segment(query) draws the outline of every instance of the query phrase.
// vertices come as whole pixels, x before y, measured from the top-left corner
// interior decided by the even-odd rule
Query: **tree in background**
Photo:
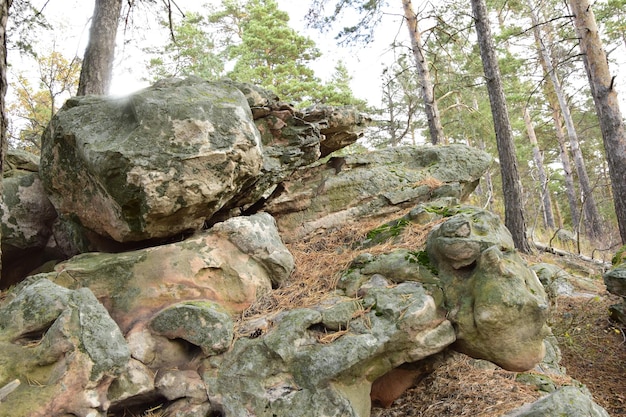
[[[95,4],[89,36],[89,41],[84,54],[77,95],[98,94],[108,94],[111,82],[117,30],[121,15],[122,0],[95,0]]]
[[[602,45],[594,15],[590,5],[587,0],[570,0],[569,3],[574,15],[574,22],[579,38],[580,46],[602,132],[612,185],[614,202],[622,243],[626,243],[626,131],[620,110],[615,87],[615,76],[612,76],[609,70],[607,58]]]
[[[237,31],[241,34],[240,43],[228,46],[228,57],[234,61],[234,67],[227,75],[236,81],[247,82],[275,91],[284,101],[300,102],[315,101],[314,92],[321,90],[321,83],[309,66],[321,54],[311,39],[300,35],[288,25],[289,17],[286,12],[279,10],[278,5],[274,0],[250,0],[230,17],[240,25]]]
[[[590,237],[597,238],[602,235],[602,227],[593,192],[593,188],[588,176],[585,162],[580,147],[580,143],[578,136],[566,97],[556,70],[552,62],[552,58],[540,31],[539,21],[535,13],[531,2],[527,1],[529,9],[537,46],[542,63],[546,69],[547,75],[551,82],[553,90],[559,103],[561,114],[563,118],[570,142],[570,149],[572,153],[583,195],[583,205],[586,221],[586,229]]]
[[[174,28],[174,35],[165,46],[147,48],[143,51],[152,56],[148,64],[148,80],[153,82],[163,78],[194,75],[209,80],[215,80],[222,76],[224,71],[224,58],[217,54],[215,41],[208,31],[206,19],[202,15],[191,12],[186,14],[181,23]],[[160,24],[165,27],[170,26],[167,21]]]
[[[12,0],[0,0],[0,173],[3,173],[5,153],[7,141],[7,119],[5,109],[5,100],[7,89],[7,48],[6,31],[9,12],[12,4]],[[1,175],[0,177],[0,199],[2,199],[2,193],[3,189]],[[2,266],[0,261],[0,272]],[[0,237],[1,239],[1,230]]]
[[[511,233],[516,248],[523,253],[529,253],[531,249],[527,239],[522,198],[522,193],[512,129],[509,118],[498,62],[495,51],[485,0],[472,0],[471,3],[487,87],[491,104],[491,110],[495,129],[501,173],[505,212],[505,224]]]
[[[383,82],[382,101],[383,109],[378,113],[385,114],[384,118],[376,123],[380,130],[374,137],[368,138],[375,147],[388,146],[399,146],[407,136],[411,137],[413,144],[416,144],[415,135],[418,127],[423,127],[423,122],[419,118],[419,112],[422,108],[423,103],[418,94],[419,87],[413,69],[409,64],[410,60],[406,54],[402,54],[393,64],[383,70]]]
[[[11,85],[15,92],[16,100],[9,106],[8,110],[14,120],[19,119],[25,122],[17,137],[10,138],[12,144],[26,149],[36,154],[39,153],[41,136],[49,121],[61,104],[61,100],[70,97],[77,87],[80,71],[80,61],[76,59],[70,61],[57,51],[54,51],[45,56],[36,57],[39,72],[38,87],[33,87],[27,77],[22,74],[18,74],[16,82]]]
[[[354,106],[364,111],[367,110],[367,101],[355,97],[350,86],[350,83],[352,79],[346,66],[342,60],[339,60],[336,65],[329,81],[323,85],[321,91],[313,93],[314,98],[316,102],[328,105],[349,106]]]
[[[326,30],[331,26],[341,21],[346,14],[351,14],[356,22],[353,26],[345,26],[336,37],[342,44],[366,44],[372,41],[376,26],[382,19],[387,2],[382,0],[353,0],[349,1],[337,0],[314,0],[309,8],[307,18],[309,25],[321,30]],[[424,112],[425,112],[429,130],[430,141],[434,144],[445,143],[445,138],[440,118],[438,106],[428,64],[419,29],[417,15],[414,10],[411,0],[402,0],[404,22],[407,26],[411,42],[411,50],[416,65]],[[325,9],[328,3],[333,3],[332,12],[327,13]],[[391,97],[388,91],[383,93],[387,100]],[[392,87],[388,83],[385,87]]]
[[[421,38],[421,34],[418,26],[417,17],[410,0],[402,0],[405,20],[411,41],[411,47],[415,61],[421,89],[425,112],[429,128],[431,143],[435,145],[444,143],[446,142],[440,118],[438,105],[434,95],[434,88],[431,80],[429,68]]]

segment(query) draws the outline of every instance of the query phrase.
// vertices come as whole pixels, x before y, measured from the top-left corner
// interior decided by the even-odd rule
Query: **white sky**
[[[305,28],[304,18],[309,1],[277,0],[280,8],[290,14],[290,25],[300,33],[313,39],[323,56],[312,66],[318,77],[327,80],[333,72],[337,61],[341,59],[347,67],[351,75],[353,92],[357,97],[368,100],[372,105],[379,105],[381,97],[381,74],[384,66],[393,62],[393,56],[388,47],[399,32],[401,39],[408,38],[405,27],[401,26],[401,4],[397,2],[397,7],[390,10],[391,14],[387,16],[378,32],[374,43],[356,48],[337,48],[334,37],[338,29],[323,34],[316,30]],[[78,0],[50,0],[46,8],[49,21],[57,28],[49,39],[39,39],[52,44],[68,58],[74,55],[82,57],[88,37],[89,27],[89,20],[93,12],[94,1]],[[142,68],[146,59],[141,55],[141,47],[154,43],[155,38],[163,37],[163,42],[167,42],[167,34],[161,29],[160,34],[131,31],[132,42],[117,45],[116,60],[111,89],[113,95],[125,95],[148,85],[142,81]],[[204,11],[200,5],[217,0],[177,0],[176,2],[183,11],[193,10]],[[158,18],[164,18],[157,15],[145,16],[141,13],[135,13],[136,18],[147,20],[138,22],[141,25],[148,24],[156,28]],[[43,4],[46,0],[34,0],[34,4]],[[9,51],[9,60],[16,60]],[[24,71],[24,66],[14,65]]]
[[[300,33],[313,39],[323,55],[312,67],[320,78],[327,80],[339,59],[345,63],[353,79],[352,84],[353,91],[356,96],[367,100],[372,105],[379,106],[381,99],[381,74],[385,65],[389,65],[394,59],[389,47],[394,40],[408,44],[406,27],[401,25],[402,19],[402,9],[399,1],[393,1],[384,20],[376,32],[374,43],[365,46],[346,48],[337,48],[334,36],[337,32],[337,28],[324,34],[305,27],[304,16],[308,8],[309,0],[277,0],[281,9],[289,13],[291,26]],[[94,0],[33,0],[34,5],[47,3],[47,13],[49,21],[57,28],[49,39],[39,39],[39,42],[48,42],[69,57],[76,55],[82,57],[88,36],[89,26],[94,4]],[[125,95],[148,85],[142,79],[145,59],[141,52],[141,47],[155,43],[155,38],[167,41],[167,34],[161,30],[159,35],[153,32],[135,30],[126,35],[126,39],[132,38],[132,42],[118,46],[116,50],[116,62],[111,90],[112,94]],[[617,83],[621,103],[626,104],[625,76],[619,76],[620,67],[626,68],[626,53],[615,52],[613,56],[621,56],[621,65],[617,68],[610,68],[614,73],[618,73]],[[200,6],[208,2],[220,4],[221,0],[175,0],[182,10],[203,10]],[[164,16],[139,12],[134,16],[142,21],[136,22],[142,26],[148,25],[157,28],[157,20]],[[29,69],[34,70],[31,63],[24,65],[9,50],[9,63],[13,64],[11,71]],[[417,11],[424,0],[414,0],[414,6]],[[420,22],[420,29],[424,31],[424,22]]]

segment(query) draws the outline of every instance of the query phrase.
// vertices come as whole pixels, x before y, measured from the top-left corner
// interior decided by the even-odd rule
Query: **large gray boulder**
[[[455,326],[457,333],[456,349],[473,357],[489,360],[508,370],[522,371],[531,369],[543,359],[545,353],[544,340],[551,332],[546,324],[548,315],[549,301],[542,285],[534,272],[528,268],[515,249],[511,235],[496,215],[483,210],[468,208],[451,217],[432,231],[427,240],[427,252],[437,271],[444,294],[448,317]]]
[[[626,246],[624,246],[616,255],[613,260],[614,267],[603,275],[603,279],[608,291],[620,297],[621,297],[621,302],[610,306],[611,317],[615,320],[626,324]]]
[[[100,416],[109,405],[107,392],[112,380],[120,375],[130,359],[130,352],[119,328],[88,288],[71,291],[43,279],[32,282],[28,281],[15,288],[0,305],[0,386],[16,380],[21,382],[20,386],[4,398],[0,407],[0,417],[59,417],[68,415],[87,416]]]
[[[584,387],[574,386],[563,386],[563,387],[533,403],[521,407],[507,414],[502,417],[558,417],[565,416],[588,417],[609,417],[609,414],[601,407],[594,402],[592,397],[588,390]]]
[[[388,148],[363,154],[332,158],[325,163],[299,170],[282,183],[263,209],[276,217],[283,238],[287,241],[297,240],[309,235],[342,226],[346,223],[376,214],[396,212],[435,198],[450,197],[463,201],[474,189],[480,179],[493,160],[487,153],[462,145]]]
[[[52,225],[57,216],[55,209],[46,195],[42,182],[38,174],[38,158],[24,151],[10,150],[7,156],[7,166],[4,173],[0,211],[1,212],[3,277],[0,283],[0,287],[5,288],[22,278],[25,274],[33,270],[46,260],[47,255],[45,249],[52,234]]]
[[[357,301],[348,297],[338,297],[331,303],[325,303],[316,307],[290,310],[272,317],[272,328],[237,339],[232,349],[220,357],[213,359],[203,376],[212,405],[219,408],[227,415],[254,415],[259,417],[286,416],[302,417],[343,416],[366,417],[370,415],[370,392],[372,381],[401,363],[419,361],[441,351],[454,341],[454,331],[449,322],[442,317],[432,297],[417,283],[405,283],[391,289],[383,286],[364,289],[363,299]]]
[[[250,85],[226,81],[210,82],[194,77],[183,79],[168,79],[124,98],[87,96],[70,99],[54,117],[42,140],[42,179],[53,203],[62,218],[74,219],[91,232],[118,242],[130,242],[168,238],[187,231],[193,231],[240,214],[258,201],[268,198],[276,186],[297,168],[311,164],[327,153],[351,144],[361,135],[367,121],[356,109],[325,107],[297,111],[269,92]]]
[[[38,275],[61,285],[73,289],[84,287],[90,288],[107,309],[125,334],[137,323],[143,324],[161,310],[181,301],[206,300],[217,302],[231,314],[240,313],[259,297],[281,283],[292,272],[294,265],[293,258],[279,239],[273,219],[265,212],[245,218],[231,219],[210,230],[193,236],[185,241],[117,254],[95,253],[82,254],[56,266],[55,271]],[[199,309],[196,318],[200,321],[204,310]]]
[[[392,283],[411,281],[421,282],[431,293],[455,328],[456,338],[453,348],[476,358],[489,360],[508,370],[521,371],[532,369],[543,359],[545,351],[544,340],[549,334],[549,329],[546,325],[548,310],[548,299],[539,280],[515,251],[511,236],[498,217],[484,210],[467,206],[446,209],[452,216],[435,228],[430,234],[427,241],[427,251],[412,251],[408,249],[400,249],[376,256],[363,254],[356,258],[348,270],[340,278],[338,285],[349,296],[357,296],[364,283],[382,281]]]
[[[279,97],[268,91],[247,83],[228,82],[244,93],[252,112],[254,122],[260,133],[262,146],[263,162],[260,175],[230,204],[224,209],[220,216],[229,215],[229,210],[233,210],[237,214],[253,205],[259,205],[271,197],[281,182],[293,174],[296,169],[305,167],[314,163],[320,158],[354,143],[362,136],[369,119],[354,108],[319,105],[301,110],[295,109],[292,105],[282,102]]]
[[[260,135],[254,124],[251,111],[243,94],[236,87],[223,83],[209,83],[197,79],[177,80],[165,80],[125,98],[90,96],[71,98],[54,117],[42,139],[41,176],[52,201],[60,214],[77,216],[81,224],[92,231],[120,242],[167,237],[184,231],[200,229],[206,219],[226,205],[259,174],[263,160],[260,145]]]

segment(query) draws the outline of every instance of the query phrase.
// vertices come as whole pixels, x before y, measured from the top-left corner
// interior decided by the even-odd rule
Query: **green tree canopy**
[[[321,82],[315,75],[309,65],[322,55],[312,40],[299,34],[289,26],[289,17],[287,13],[278,9],[278,3],[273,0],[251,0],[242,8],[246,12],[237,14],[244,17],[240,20],[241,42],[228,48],[229,58],[235,61],[234,68],[227,74],[234,80],[252,83],[275,91],[283,100],[297,102],[317,101],[314,92],[320,90]]]
[[[210,80],[219,79],[224,73],[224,61],[216,51],[216,46],[212,36],[208,31],[207,23],[204,17],[197,13],[190,12],[186,14],[182,22],[174,27],[174,35],[163,48],[147,48],[143,50],[154,57],[149,60],[147,81],[155,81],[162,78],[195,75]],[[169,27],[169,22],[160,23],[165,27]]]

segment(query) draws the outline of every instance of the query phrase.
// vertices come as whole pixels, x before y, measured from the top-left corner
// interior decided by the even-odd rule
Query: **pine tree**
[[[193,75],[210,80],[218,79],[223,75],[224,67],[224,58],[216,52],[216,45],[212,36],[208,31],[207,25],[204,17],[197,13],[190,12],[186,14],[182,22],[174,28],[173,35],[164,48],[148,48],[143,51],[151,55],[148,65],[149,80],[154,81],[163,78]],[[162,26],[167,26],[169,22],[162,22]]]
[[[228,52],[229,58],[235,61],[234,67],[227,75],[236,81],[247,82],[272,90],[277,93],[282,100],[292,102],[316,101],[313,92],[321,90],[321,82],[308,65],[321,55],[312,40],[299,34],[289,26],[289,15],[279,9],[276,0],[251,0],[237,9],[233,9],[229,16],[221,16],[219,21],[224,22],[227,17],[238,25],[237,31],[241,37],[240,42],[229,47]]]

